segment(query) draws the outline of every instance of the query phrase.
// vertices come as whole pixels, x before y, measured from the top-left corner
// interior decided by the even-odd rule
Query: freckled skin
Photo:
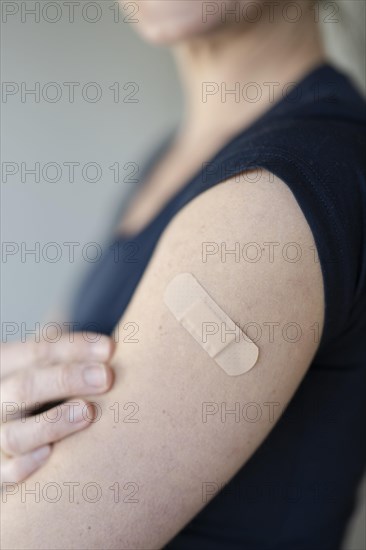
[[[289,318],[304,327],[316,322],[323,323],[322,280],[319,264],[309,254],[296,264],[284,262],[250,264],[221,262],[218,254],[209,264],[202,263],[199,243],[203,238],[211,242],[237,242],[244,234],[248,242],[265,242],[271,237],[273,241],[298,242],[305,251],[314,245],[310,229],[288,188],[279,180],[269,186],[266,174],[263,181],[252,184],[221,184],[192,201],[170,224],[121,322],[132,319],[138,322],[144,337],[134,346],[118,345],[113,361],[116,375],[115,385],[108,394],[95,399],[102,409],[102,417],[85,432],[68,438],[57,444],[47,464],[27,481],[32,487],[36,481],[42,486],[52,480],[61,486],[64,480],[77,480],[82,487],[96,479],[103,491],[103,499],[91,505],[79,497],[77,506],[72,509],[64,492],[60,501],[51,505],[43,500],[34,506],[15,495],[3,507],[2,541],[5,548],[21,550],[71,548],[100,550],[108,540],[108,548],[161,548],[203,508],[202,480],[210,479],[221,487],[241,468],[276,424],[265,415],[256,423],[222,423],[220,414],[213,415],[208,422],[202,422],[202,403],[269,402],[276,390],[276,400],[285,408],[310,365],[316,346],[311,334],[298,343],[295,355],[293,345],[285,341],[262,342],[258,364],[244,376],[228,377],[176,321],[164,305],[163,296],[168,282],[179,273],[193,272],[230,316],[241,324],[255,319],[260,323],[273,318],[284,324]],[[112,422],[111,406],[116,403],[137,402],[139,407],[138,423]],[[110,489],[117,481],[122,489],[126,483],[136,483],[138,503],[116,506]],[[242,306],[248,294],[255,305],[250,314]],[[202,232],[202,219],[216,221]],[[89,517],[91,527],[80,536],[80,525],[86,525]],[[298,285],[288,284],[295,272]],[[224,222],[228,209],[231,213],[229,224]],[[169,337],[162,335],[160,325]]]

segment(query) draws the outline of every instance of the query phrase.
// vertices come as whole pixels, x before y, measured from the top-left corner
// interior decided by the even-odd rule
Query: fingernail
[[[91,348],[93,356],[97,359],[101,361],[104,361],[108,359],[110,355],[111,350],[111,346],[110,339],[107,337],[103,336],[96,342],[91,343]]]
[[[89,386],[94,387],[105,387],[107,380],[107,375],[105,367],[101,365],[94,366],[90,366],[84,369],[83,375],[85,383]]]
[[[39,448],[33,451],[32,454],[33,457],[38,463],[46,460],[50,454],[51,450],[50,446],[47,445]]]

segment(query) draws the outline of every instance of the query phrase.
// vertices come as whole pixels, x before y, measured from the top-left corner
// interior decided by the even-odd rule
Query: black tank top
[[[132,238],[111,236],[107,241],[101,258],[88,274],[74,302],[72,318],[77,330],[89,330],[111,334],[129,302],[149,261],[163,231],[178,211],[199,194],[228,178],[249,169],[263,168],[281,178],[292,191],[313,233],[323,276],[325,295],[325,324],[319,347],[308,372],[285,412],[268,437],[247,463],[228,484],[168,545],[168,549],[227,550],[337,550],[340,546],[348,520],[354,508],[356,492],[366,461],[366,416],[365,411],[366,363],[366,252],[365,103],[347,77],[326,63],[310,73],[257,121],[234,138],[177,193],[145,228]],[[165,148],[166,143],[148,166],[145,175]]]

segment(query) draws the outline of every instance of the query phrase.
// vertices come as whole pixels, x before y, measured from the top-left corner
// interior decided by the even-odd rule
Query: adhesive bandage
[[[217,364],[230,376],[236,376],[246,373],[256,364],[259,353],[258,347],[248,337],[213,300],[191,273],[182,273],[175,277],[168,285],[165,291],[164,298],[165,303],[174,316]]]

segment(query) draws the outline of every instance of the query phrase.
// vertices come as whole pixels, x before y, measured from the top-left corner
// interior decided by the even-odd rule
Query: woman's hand
[[[114,350],[113,342],[107,337],[103,336],[93,343],[90,333],[87,338],[80,333],[75,334],[72,341],[68,333],[55,343],[42,342],[38,343],[10,343],[1,346],[1,470],[1,482],[18,482],[22,481],[43,465],[50,455],[52,443],[89,426],[93,418],[90,404],[85,400],[73,400],[69,398],[105,393],[111,386],[113,379],[112,369],[108,365]],[[34,414],[37,409],[53,402],[65,402],[52,408],[45,413]]]

